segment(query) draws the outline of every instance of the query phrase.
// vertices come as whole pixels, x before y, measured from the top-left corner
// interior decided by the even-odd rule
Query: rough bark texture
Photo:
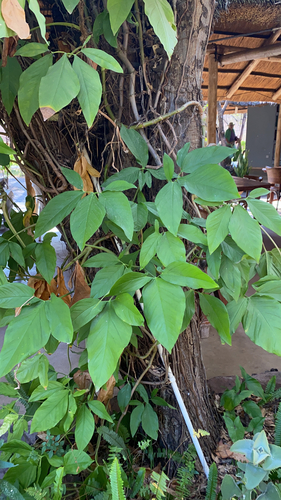
[[[149,27],[144,33],[145,72],[141,67],[138,36],[124,24],[123,32],[120,36],[122,53],[116,52],[102,40],[100,48],[111,51],[113,55],[118,57],[125,70],[124,78],[117,75],[107,76],[107,98],[113,112],[121,122],[130,125],[138,114],[143,121],[178,108],[189,100],[201,100],[201,84],[205,53],[210,31],[214,8],[214,0],[179,0],[175,2],[179,41],[172,59],[168,62],[162,48],[155,49],[157,39]],[[67,109],[60,112],[56,122],[44,122],[38,111],[27,129],[15,108],[9,119],[2,106],[0,113],[1,122],[18,147],[23,170],[32,172],[32,179],[43,188],[45,200],[66,189],[67,185],[60,171],[60,165],[72,167],[77,157],[77,145],[81,147],[85,144],[94,166],[99,169],[115,171],[116,167],[121,168],[132,163],[128,161],[129,155],[123,152],[114,127],[111,122],[98,115],[93,127],[89,133],[76,100]],[[195,429],[201,428],[210,432],[212,437],[201,440],[206,451],[214,448],[218,432],[216,416],[210,403],[198,331],[199,319],[198,315],[188,328],[180,337],[169,360],[192,420]],[[202,146],[202,124],[197,108],[191,107],[184,112],[164,123],[145,131],[157,155],[161,158],[164,151],[175,156],[176,151],[190,140],[192,149]],[[175,413],[166,409],[162,412],[161,438],[167,447],[175,449],[187,442],[186,428],[179,412]],[[132,76],[137,77],[135,85],[137,113],[133,109],[129,89],[132,82]],[[163,389],[163,395],[175,405],[170,386]],[[108,114],[107,104],[103,102],[102,111]],[[154,152],[149,159],[155,162]]]

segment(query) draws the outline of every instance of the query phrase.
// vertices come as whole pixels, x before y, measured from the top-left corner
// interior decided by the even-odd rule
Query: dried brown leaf
[[[216,454],[219,458],[223,459],[232,458],[236,460],[244,462],[248,461],[243,454],[239,453],[232,452],[230,449],[231,445],[232,447],[232,442],[224,443],[220,441],[216,450]]]
[[[7,26],[12,30],[18,35],[20,39],[25,39],[30,38],[30,29],[28,24],[26,21],[25,12],[17,0],[3,0],[1,5],[1,9],[2,15]]]
[[[116,381],[113,375],[112,375],[106,384],[106,389],[100,389],[97,399],[101,402],[106,406],[108,402],[112,399],[115,385],[116,383]]]
[[[74,375],[73,377],[74,381],[77,385],[80,390],[87,389],[89,388],[92,382],[92,380],[88,371],[84,371],[78,370]]]
[[[80,262],[76,262],[73,281],[74,281],[74,294],[71,301],[71,306],[80,300],[85,298],[89,298],[91,290],[85,279],[84,271],[83,270],[79,263]]]
[[[44,121],[45,121],[50,118],[55,114],[56,114],[56,111],[49,107],[41,107],[40,110]]]
[[[28,282],[28,286],[29,286],[35,290],[35,291],[34,295],[39,298],[43,300],[49,300],[50,296],[50,294],[47,282],[39,275],[37,276],[31,277]]]

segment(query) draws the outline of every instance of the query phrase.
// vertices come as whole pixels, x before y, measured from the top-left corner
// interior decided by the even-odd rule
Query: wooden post
[[[209,55],[209,73],[208,96],[208,143],[216,143],[216,126],[217,104],[217,92],[218,70],[218,63],[216,59],[216,55],[214,53]]]
[[[278,124],[277,123],[276,140],[275,149],[274,162],[274,167],[279,167],[280,162],[281,142],[281,105],[279,105]]]
[[[281,54],[281,43],[277,43],[272,45],[271,45],[254,49],[240,51],[240,52],[228,54],[220,56],[220,62],[221,66],[228,64],[233,64],[238,62],[249,61],[253,60],[260,59],[267,57],[277,56]]]

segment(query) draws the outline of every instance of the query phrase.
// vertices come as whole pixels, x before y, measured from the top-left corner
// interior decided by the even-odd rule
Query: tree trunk
[[[159,58],[155,51],[155,35],[151,36],[151,30],[147,30],[144,36],[146,43],[145,48],[147,52],[145,64],[150,71],[141,70],[141,62],[135,34],[128,34],[125,22],[122,37],[122,54],[106,45],[106,50],[112,51],[114,57],[118,56],[127,72],[124,77],[106,75],[109,81],[107,99],[112,111],[123,124],[128,125],[137,120],[138,113],[146,119],[157,109],[157,115],[171,111],[192,100],[200,101],[203,65],[214,11],[214,0],[175,0],[178,35],[178,43],[169,64],[161,46]],[[128,164],[128,154],[123,152],[115,135],[115,129],[109,121],[98,115],[92,128],[89,133],[79,111],[78,101],[73,101],[69,107],[58,114],[57,121],[43,122],[40,112],[35,113],[29,128],[25,126],[16,107],[9,118],[3,107],[0,111],[1,122],[19,150],[19,161],[24,172],[28,172],[35,183],[42,189],[45,201],[66,189],[67,184],[60,170],[60,166],[72,167],[77,157],[77,145],[86,145],[93,165],[103,166],[105,170],[112,165],[112,173],[116,172],[116,165],[121,168]],[[199,315],[197,314],[186,331],[181,335],[170,357],[170,363],[191,418],[195,431],[200,428],[209,431],[212,436],[202,439],[203,448],[208,452],[214,448],[218,435],[217,415],[210,402],[207,383],[201,350],[199,330]],[[157,162],[157,156],[161,158],[164,150],[174,158],[177,151],[190,141],[192,150],[202,146],[202,121],[197,107],[193,106],[169,120],[145,132],[150,141],[151,161]],[[180,413],[164,408],[161,418],[161,438],[168,447],[174,449],[186,443],[187,431]],[[131,75],[136,76],[136,100],[137,108],[133,110],[131,95],[128,90]],[[169,385],[162,390],[162,395],[175,405]],[[104,102],[101,110],[106,113],[109,106]],[[134,43],[134,51],[128,40],[130,36]],[[152,105],[151,87],[155,92]],[[138,75],[131,73],[138,67]],[[149,77],[153,85],[145,81]],[[134,65],[130,62],[134,58]]]
[[[226,146],[225,135],[224,131],[223,114],[223,108],[224,110],[225,106],[222,107],[220,102],[217,103],[218,115],[218,121],[219,127],[218,125],[219,139],[221,142],[222,146]]]

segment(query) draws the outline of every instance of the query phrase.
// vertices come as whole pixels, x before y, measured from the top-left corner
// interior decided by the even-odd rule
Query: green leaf
[[[106,420],[111,423],[113,423],[113,421],[109,414],[108,413],[103,403],[97,400],[93,400],[95,401],[88,401],[88,405],[94,414],[95,414],[102,419]]]
[[[262,417],[261,409],[259,407],[254,401],[244,401],[242,405],[245,411],[249,416],[253,418],[258,417]]]
[[[46,399],[58,392],[65,391],[65,388],[62,383],[55,381],[49,381],[47,389],[46,389],[40,385],[32,392],[32,394],[29,399],[30,402],[38,401]]]
[[[78,78],[80,85],[80,90],[77,97],[85,118],[87,123],[88,127],[91,127],[96,116],[100,105],[102,93],[102,87],[99,75],[97,71],[92,67],[77,56],[74,56],[73,68]]]
[[[180,185],[176,182],[170,182],[164,186],[158,193],[155,200],[156,207],[160,217],[164,224],[171,233],[175,236],[177,236],[179,226],[182,216],[182,208],[183,204],[182,193]]]
[[[134,231],[139,231],[144,228],[144,227],[147,223],[148,215],[148,210],[145,204],[143,203],[135,203],[131,202],[131,207],[134,223]]]
[[[106,180],[102,185],[103,188],[107,186],[112,182],[116,181],[117,180],[125,180],[130,183],[134,183],[137,181],[140,169],[137,167],[128,167],[123,169],[119,172],[113,175]]]
[[[135,185],[124,180],[117,180],[108,184],[104,189],[104,191],[124,191],[130,189],[136,189],[136,187]]]
[[[50,330],[52,335],[58,340],[65,343],[70,344],[73,338],[73,329],[70,312],[69,308],[62,298],[58,297],[52,293],[51,295],[51,299],[45,303],[46,307],[46,315],[50,325]]]
[[[235,183],[229,172],[218,165],[209,164],[203,166],[187,176],[180,178],[180,184],[185,187],[188,191],[205,200],[209,200],[210,202],[225,201],[238,198],[240,197]],[[204,184],[201,180],[204,179]]]
[[[107,5],[107,9],[109,13],[110,18],[110,22],[113,34],[115,35],[118,31],[121,26],[128,16],[131,10],[134,0],[108,0]]]
[[[250,463],[247,463],[245,467],[245,477],[244,475],[245,484],[246,488],[250,491],[257,487],[264,478],[266,474],[266,471],[259,467],[255,466]]]
[[[10,163],[10,159],[9,155],[0,153],[0,165],[3,166],[8,166]]]
[[[4,382],[0,382],[0,394],[4,396],[12,397],[13,398],[17,397],[17,393],[14,387]]]
[[[75,439],[77,446],[78,450],[84,450],[92,438],[95,428],[95,421],[93,416],[91,412],[87,407],[85,403],[83,403],[77,412],[76,418],[75,435]]]
[[[45,77],[49,68],[52,64],[52,54],[47,54],[46,56],[42,57],[29,66],[26,70],[22,72],[19,82],[18,101],[20,113],[25,123],[29,125],[32,117],[39,107],[39,89],[40,83],[42,78]]]
[[[42,38],[46,41],[45,34],[46,36],[46,20],[45,16],[41,13],[39,4],[38,0],[28,0],[30,10],[32,11],[36,18],[39,26],[40,28]]]
[[[209,249],[207,249],[206,254],[206,258],[208,266],[208,269],[212,276],[217,280],[219,277],[219,272],[221,261],[222,256],[221,253],[221,246],[219,246],[210,256]]]
[[[169,181],[171,181],[173,177],[174,171],[174,163],[172,159],[165,153],[164,152],[163,161],[163,167],[166,178]]]
[[[71,169],[63,167],[60,167],[61,170],[64,176],[70,184],[74,186],[79,190],[83,190],[83,182],[81,176],[75,171]]]
[[[147,276],[141,273],[133,272],[128,272],[118,279],[110,291],[110,295],[117,295],[121,293],[132,293],[146,285],[146,284],[152,280],[152,277]]]
[[[4,495],[4,498],[9,498],[15,500],[25,500],[25,499],[14,485],[10,483],[4,479],[2,479],[0,483],[0,490],[3,495]]]
[[[102,313],[92,321],[89,334],[87,341],[88,363],[89,372],[96,387],[96,390],[106,383],[114,371],[120,356],[123,350],[128,344],[130,340],[132,332],[132,328],[121,320],[115,313],[111,305],[108,303]]]
[[[258,294],[263,296],[267,296],[275,299],[280,302],[281,302],[281,280],[272,280],[274,281],[269,281],[265,282],[258,287],[253,284],[253,286],[257,291]]]
[[[42,403],[36,411],[33,417],[31,425],[31,432],[38,432],[50,429],[60,422],[66,414],[68,407],[68,397],[69,393],[68,389],[63,391],[59,391],[51,395],[47,400]]]
[[[177,162],[178,166],[182,169],[184,166],[185,158],[188,153],[188,152],[190,148],[190,142],[186,143],[185,144],[177,153]]]
[[[124,272],[124,267],[113,265],[106,267],[97,272],[91,286],[91,297],[100,298],[108,294],[111,290],[114,285],[122,276]]]
[[[49,50],[47,44],[46,44],[31,42],[32,43],[27,43],[16,51],[15,56],[29,57],[33,57],[44,53]]]
[[[145,8],[145,12],[155,32],[163,46],[170,60],[177,42],[176,30],[174,16],[173,11],[170,5],[167,0],[155,0],[152,2],[149,0],[144,0]]]
[[[125,497],[123,486],[122,472],[117,457],[115,457],[110,468],[110,487],[112,494],[112,500],[126,500]]]
[[[112,303],[115,312],[120,319],[128,324],[138,326],[143,325],[144,320],[142,314],[138,310],[134,304],[133,298],[128,293],[124,293],[117,296],[116,298]]]
[[[215,164],[219,163],[227,157],[232,155],[234,153],[228,147],[218,146],[209,146],[211,147],[198,148],[185,155],[182,161],[180,166],[183,172],[191,173],[200,168],[208,164]]]
[[[203,312],[206,316],[211,324],[217,331],[220,336],[222,341],[230,345],[231,345],[230,325],[228,313],[226,308],[222,301],[213,296],[205,294],[199,293],[200,301],[200,306]]]
[[[263,188],[257,188],[253,190],[249,193],[248,199],[249,198],[257,198],[268,194],[271,192],[267,189]]]
[[[120,261],[116,255],[109,253],[100,253],[88,259],[83,265],[83,267],[94,267],[99,268],[106,267],[109,265],[116,265],[120,264]]]
[[[242,492],[239,487],[234,480],[232,476],[226,474],[223,479],[221,486],[221,491],[223,499],[224,500],[231,500],[234,496],[239,498],[242,494]]]
[[[226,306],[230,321],[230,331],[231,335],[236,331],[246,311],[247,307],[247,303],[248,299],[245,297],[240,297],[237,302],[233,301],[229,302]]]
[[[50,335],[50,331],[49,324],[46,317],[45,310],[45,302],[41,302],[35,306],[26,307],[21,311],[20,315],[14,318],[10,323],[6,331],[3,346],[0,355],[0,377],[6,375],[15,365],[45,346]]]
[[[122,228],[125,234],[130,241],[133,238],[134,224],[131,208],[127,197],[121,192],[104,192],[100,194],[99,200],[104,207],[106,211],[108,218],[118,226]]]
[[[112,56],[101,50],[92,48],[85,48],[87,49],[82,49],[81,52],[98,65],[102,67],[103,68],[111,70],[118,73],[123,73],[123,70],[118,62]]]
[[[235,442],[242,439],[243,438],[245,433],[245,429],[241,421],[239,416],[238,416],[233,420],[224,413],[223,418],[225,422],[229,436],[232,441]]]
[[[85,245],[85,244],[93,235],[101,225],[105,215],[105,209],[103,205],[99,201],[94,193],[90,193],[79,201],[75,209],[72,213],[70,219],[70,228],[74,239],[78,245],[81,251]]]
[[[0,245],[0,264],[1,268],[5,268],[8,260],[10,256],[9,244],[8,242],[4,242],[2,241]]]
[[[269,229],[270,229],[280,236],[281,236],[281,218],[277,210],[270,203],[266,203],[260,200],[252,199],[248,198],[247,201],[249,207],[251,211],[253,216],[257,219],[258,222]]]
[[[241,261],[244,255],[244,253],[236,244],[230,236],[227,236],[223,242],[221,244],[221,248],[224,254],[231,260],[235,263],[237,263]]]
[[[238,265],[233,263],[230,259],[224,255],[222,257],[220,271],[220,275],[226,287],[229,294],[233,297],[236,302],[240,295],[242,283],[241,274]]]
[[[40,382],[43,387],[48,387],[48,374],[49,364],[48,360],[44,354],[38,354],[33,357],[26,359],[22,362],[17,372],[17,376],[18,380],[22,383],[31,382],[29,381],[34,380],[41,375],[41,379]]]
[[[159,232],[155,232],[146,238],[141,248],[140,255],[140,269],[143,269],[151,260],[155,255],[157,251],[158,245],[158,244],[162,239],[161,234],[157,233]]]
[[[62,2],[64,6],[70,15],[73,11],[75,9],[79,2],[79,0],[62,0]]]
[[[261,230],[257,221],[251,218],[247,211],[239,205],[237,205],[234,210],[229,225],[230,234],[237,245],[247,254],[258,262],[260,258],[262,246],[262,239]]]
[[[144,168],[148,162],[148,147],[146,142],[140,134],[140,133],[132,129],[126,127],[122,124],[120,131],[122,140],[123,140],[140,165]]]
[[[0,88],[1,92],[2,102],[9,116],[11,114],[16,96],[18,92],[20,76],[22,72],[21,66],[16,58],[7,57],[7,63],[5,67],[2,67],[2,79],[0,84]]]
[[[191,320],[195,312],[195,301],[194,290],[189,290],[185,292],[185,309],[183,321],[181,329],[181,332],[185,330],[190,323]]]
[[[144,410],[142,414],[142,426],[145,433],[150,437],[155,440],[157,440],[159,427],[158,417],[156,413],[150,404],[145,404],[145,406]]]
[[[166,269],[162,272],[161,277],[166,281],[173,284],[178,285],[185,286],[196,289],[201,288],[209,289],[218,288],[218,285],[209,276],[196,266],[185,262],[174,262],[168,265]]]
[[[230,206],[227,205],[222,207],[208,215],[206,223],[207,234],[208,244],[210,255],[214,252],[229,233],[229,227],[228,229],[230,219],[232,214]]]
[[[35,233],[35,238],[39,237],[44,233],[55,227],[62,222],[65,217],[75,208],[82,195],[82,191],[68,191],[58,195],[50,200],[47,205],[42,211],[39,216],[36,226]]]
[[[270,470],[272,470],[281,466],[281,450],[279,446],[270,444],[269,446],[271,454],[271,456],[267,457],[264,462],[263,464],[263,468],[265,471]]]
[[[281,304],[274,299],[267,297],[259,297],[254,295],[248,299],[248,307],[242,321],[245,332],[254,343],[269,352],[279,355],[281,355],[281,349],[279,340],[281,333],[280,317],[281,311]]]
[[[54,65],[49,68],[47,74],[41,80],[39,87],[39,102],[40,108],[49,108],[55,112],[59,111],[66,106],[78,95],[80,88],[79,80],[68,59],[65,53]]]
[[[44,242],[42,243],[38,243],[35,248],[36,265],[39,272],[48,283],[50,283],[54,276],[56,268],[56,253],[54,247],[48,242]]]
[[[167,266],[173,262],[177,261],[186,262],[186,256],[185,247],[183,243],[180,238],[176,237],[167,231],[163,234],[158,241],[157,255],[159,259],[164,266]]]
[[[103,309],[106,303],[94,298],[87,298],[80,300],[70,307],[70,312],[74,330],[77,331],[89,322],[100,313]]]
[[[16,243],[10,241],[9,244],[9,249],[12,257],[20,266],[25,267],[25,261],[23,255],[22,249],[20,245]]]
[[[64,458],[64,462],[65,474],[72,474],[74,475],[78,474],[83,470],[87,469],[91,464],[93,462],[88,454],[81,450],[70,449],[65,455]]]
[[[124,412],[125,409],[129,403],[131,398],[131,387],[130,383],[126,383],[122,388],[122,389],[118,391],[117,398],[118,404],[121,411],[122,412]]]
[[[130,429],[132,437],[134,437],[142,420],[142,416],[144,411],[144,404],[142,403],[138,406],[136,406],[132,412],[130,418]]]
[[[207,236],[197,227],[190,224],[180,224],[178,231],[178,236],[182,237],[183,238],[196,244],[200,244],[206,246],[207,246]]]
[[[143,297],[145,318],[150,329],[155,338],[170,352],[174,345],[179,335],[183,320],[185,308],[185,298],[183,290],[179,287],[166,282],[160,278],[156,278],[143,289]]]
[[[1,154],[14,155],[15,151],[11,148],[5,143],[4,142],[2,138],[0,136],[0,152]]]

